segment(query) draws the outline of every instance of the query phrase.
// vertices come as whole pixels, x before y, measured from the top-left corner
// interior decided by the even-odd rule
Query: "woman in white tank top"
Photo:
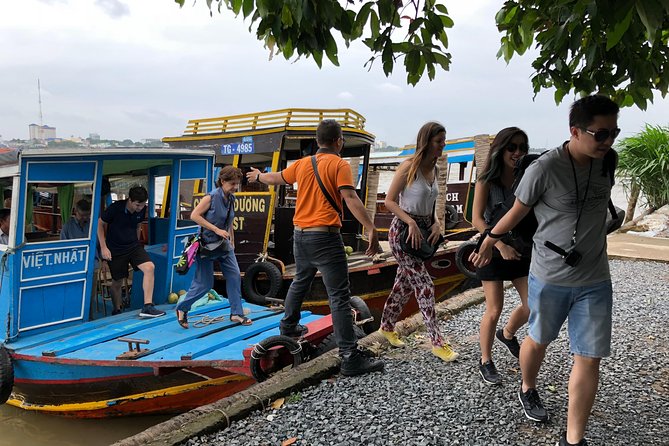
[[[380,332],[395,347],[406,346],[393,329],[406,302],[414,295],[424,319],[433,348],[431,353],[447,362],[455,360],[459,355],[446,343],[439,330],[434,305],[435,295],[433,281],[422,259],[406,253],[401,249],[399,237],[402,230],[408,226],[408,237],[406,241],[418,249],[423,237],[419,227],[429,228],[428,242],[434,244],[438,241],[441,231],[440,224],[434,213],[434,204],[438,195],[436,162],[443,153],[446,133],[445,129],[440,123],[429,122],[420,129],[418,134],[415,154],[398,167],[386,196],[385,205],[395,216],[391,224],[388,237],[391,250],[398,263],[397,273],[393,288],[385,304],[382,316]]]

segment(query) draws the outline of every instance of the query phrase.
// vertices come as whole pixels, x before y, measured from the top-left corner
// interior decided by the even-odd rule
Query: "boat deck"
[[[186,363],[213,366],[240,365],[244,360],[244,350],[270,336],[279,335],[279,322],[284,314],[268,308],[247,303],[243,306],[251,312],[246,316],[253,320],[253,325],[245,326],[229,321],[229,305],[226,299],[220,302],[195,309],[189,312],[189,330],[178,325],[174,312],[174,305],[162,305],[157,307],[167,312],[166,316],[150,319],[139,319],[138,310],[32,336],[26,336],[5,345],[15,357],[25,359],[34,358],[41,361],[80,364],[116,365],[141,367],[182,366]],[[128,342],[119,342],[123,337],[147,341],[139,347],[145,350],[134,359],[118,357],[128,351]],[[308,324],[325,318],[304,311],[301,323]]]

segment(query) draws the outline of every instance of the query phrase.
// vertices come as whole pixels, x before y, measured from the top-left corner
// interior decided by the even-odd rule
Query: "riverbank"
[[[490,444],[499,445],[554,445],[566,423],[567,379],[571,361],[565,327],[550,349],[539,377],[541,395],[551,414],[551,421],[543,426],[526,420],[519,407],[516,395],[519,378],[518,363],[500,345],[495,344],[493,355],[504,380],[503,386],[493,387],[483,384],[476,367],[479,353],[478,340],[478,324],[484,308],[480,305],[468,309],[442,324],[443,331],[462,356],[456,363],[444,364],[430,354],[425,335],[418,333],[409,337],[409,349],[391,351],[385,355],[386,371],[356,378],[334,377],[304,391],[291,395],[280,409],[259,411],[219,432],[189,440],[187,445],[280,445],[284,442],[296,445],[420,445],[429,446]],[[664,421],[669,415],[669,337],[665,324],[669,315],[669,265],[655,262],[611,260],[611,267],[614,285],[614,325],[613,356],[603,362],[600,389],[587,434],[590,445],[635,445],[664,444],[669,436],[669,427]],[[507,305],[501,320],[508,318],[509,306],[518,299],[514,292],[507,291]],[[524,327],[519,333],[520,338],[525,335]]]

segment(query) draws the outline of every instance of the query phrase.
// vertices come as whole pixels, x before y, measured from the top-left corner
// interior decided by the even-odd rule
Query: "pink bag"
[[[197,257],[200,245],[200,239],[198,234],[194,234],[194,235],[190,237],[175,267],[177,274],[182,275],[187,274],[190,268],[194,262],[196,257]]]

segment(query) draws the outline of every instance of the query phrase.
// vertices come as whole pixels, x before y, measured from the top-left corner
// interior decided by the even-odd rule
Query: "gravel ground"
[[[461,356],[455,363],[445,364],[430,354],[426,336],[419,332],[408,338],[410,348],[385,352],[386,372],[353,378],[334,377],[300,393],[290,395],[281,409],[258,411],[221,432],[189,440],[188,445],[280,445],[287,440],[286,444],[317,446],[322,445],[555,445],[566,426],[567,382],[571,364],[565,327],[549,349],[539,377],[539,392],[552,418],[547,424],[538,424],[525,419],[516,395],[520,377],[517,361],[497,341],[492,354],[504,381],[503,386],[489,386],[483,383],[477,371],[478,348],[478,325],[483,309],[483,304],[458,314],[453,320],[442,322],[442,329]],[[600,388],[586,434],[590,445],[669,445],[669,329],[669,265],[661,263],[611,260],[611,267],[614,280],[614,317],[613,356],[602,363]],[[508,303],[501,320],[505,321],[518,298],[515,292],[507,291]],[[519,333],[519,339],[525,335],[524,327]]]

